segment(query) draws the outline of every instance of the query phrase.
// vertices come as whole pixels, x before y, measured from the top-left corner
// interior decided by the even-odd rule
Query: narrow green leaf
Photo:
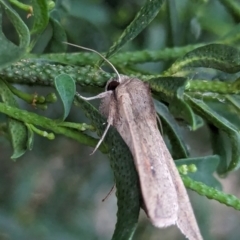
[[[221,94],[220,96],[214,99],[209,99],[206,101],[208,106],[216,112],[219,116],[232,124],[239,133],[240,130],[240,123],[239,119],[240,111],[240,95],[229,95],[223,98]],[[232,156],[232,152],[234,151],[232,141],[228,134],[219,129],[212,127],[211,128],[212,140],[213,152],[221,156],[221,160],[218,169],[218,174],[224,174],[228,168],[228,166],[231,162]],[[238,144],[238,142],[235,143]]]
[[[30,124],[26,124],[27,129],[28,131],[28,135],[27,148],[31,151],[33,149],[34,139],[34,133],[32,129]]]
[[[232,157],[232,146],[229,138],[227,134],[221,130],[216,128],[216,129],[212,127],[211,136],[213,152],[216,154],[218,154],[220,157],[220,162],[217,169],[218,174],[221,174],[219,175],[226,173],[227,170]]]
[[[49,43],[48,42],[47,50],[52,53],[61,53],[66,51],[67,47],[67,45],[62,42],[67,42],[67,37],[65,31],[61,25],[60,25],[59,21],[52,16],[52,14],[51,13],[50,19],[50,23],[52,27],[53,34],[51,39]]]
[[[6,13],[9,19],[12,23],[16,30],[17,31],[20,43],[19,42],[19,47],[22,48],[26,49],[30,41],[30,36],[28,28],[24,22],[22,20],[16,11],[13,9],[7,4],[2,1],[0,1],[1,5],[3,6]]]
[[[26,128],[23,123],[17,120],[10,118],[9,117],[8,123],[8,127],[11,138],[11,141],[13,149],[13,153],[11,157],[11,159],[15,160],[16,159],[20,157],[26,152],[27,148],[27,143],[28,137],[27,133]]]
[[[159,77],[157,78],[151,78],[148,82],[153,93],[156,94],[157,98],[170,104],[169,109],[170,111],[174,116],[181,117],[187,121],[190,125],[193,130],[197,129],[199,127],[198,124],[198,119],[197,118],[189,106],[183,99],[183,95],[187,82],[187,78],[179,77]]]
[[[27,50],[29,53],[32,50],[36,43],[40,38],[41,33],[44,31],[48,24],[49,18],[49,12],[48,3],[51,3],[47,0],[33,0],[32,3],[34,19],[33,24],[31,30],[31,42]]]
[[[231,101],[232,100],[234,100],[234,102],[236,104],[238,103],[238,107],[236,107],[236,105],[233,105],[233,103],[228,101],[229,98],[226,98],[225,100],[224,95],[221,99],[221,94],[220,96],[214,99],[207,99],[206,102],[210,109],[211,108],[212,109],[224,119],[225,119],[232,124],[235,128],[236,129],[240,131],[240,117],[239,119],[240,109],[238,108],[239,106],[240,108],[240,96],[238,95],[232,95]]]
[[[146,2],[144,6],[139,11],[134,19],[124,31],[117,41],[110,48],[107,54],[106,53],[106,58],[108,58],[118,51],[119,49],[129,41],[133,40],[144,28],[148,26],[151,21],[155,18],[159,11],[162,5],[165,1],[163,0],[146,0]],[[100,64],[101,65],[103,61],[101,61]]]
[[[56,89],[60,97],[61,101],[63,105],[63,111],[64,109],[62,120],[64,121],[65,119],[68,115],[71,109],[73,101],[76,91],[76,87],[75,82],[69,75],[65,74],[60,74],[55,78],[54,83]]]
[[[45,29],[48,23],[49,17],[48,11],[48,7],[47,0],[36,0],[32,1],[32,2],[34,18],[34,22],[31,30],[31,34],[35,34],[40,33]]]
[[[10,136],[11,142],[13,149],[13,153],[11,157],[14,160],[20,157],[26,152],[27,148],[27,144],[28,138],[27,129],[23,122],[17,120],[10,117],[8,117],[8,131]],[[12,93],[7,86],[1,79],[0,81],[0,95],[3,103],[7,106],[11,106],[18,107],[18,105]]]
[[[218,128],[225,132],[228,136],[230,140],[231,144],[231,160],[227,167],[222,174],[232,170],[238,169],[240,165],[240,138],[239,129],[229,121],[225,118],[220,115],[211,108],[201,100],[192,98],[186,94],[186,99],[195,111],[199,113],[200,117],[201,116],[208,121]]]
[[[179,129],[179,127],[172,115],[169,113],[168,109],[165,105],[158,101],[154,100],[154,103],[156,111],[159,115],[161,118],[161,122],[163,129],[163,134],[167,134],[171,143],[172,151],[172,155],[174,159],[183,158],[187,158],[188,156],[188,152],[183,140],[181,139],[181,135]]]
[[[187,83],[187,78],[179,77],[158,77],[156,78],[151,78],[148,82],[152,91],[157,93],[159,98],[160,98],[165,101],[170,102],[177,96],[180,100],[181,99],[183,98],[183,94]]]
[[[4,1],[0,0],[0,40],[1,44],[0,53],[0,68],[1,68],[13,62],[18,60],[22,56],[25,54],[27,46],[28,46],[30,39],[30,35],[27,27],[23,21],[21,19],[15,10],[14,10],[7,4]],[[11,21],[17,32],[19,37],[19,46],[17,46],[7,39],[2,30],[2,18],[3,10],[5,11],[10,21]]]
[[[240,51],[234,47],[221,44],[211,44],[204,46],[200,47],[188,53],[184,56],[176,61],[163,75],[170,75],[175,74],[185,68],[190,68],[203,67],[217,69],[229,73],[235,73],[240,71]]]
[[[169,111],[177,118],[179,117],[183,119],[188,123],[190,128],[194,131],[198,129],[198,128],[202,126],[202,122],[200,118],[194,113],[191,107],[187,103],[180,99],[178,100],[172,101],[169,107]]]

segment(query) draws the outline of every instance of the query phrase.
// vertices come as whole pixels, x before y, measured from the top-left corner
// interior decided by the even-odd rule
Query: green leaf
[[[26,127],[23,123],[17,120],[10,118],[9,117],[8,124],[9,133],[11,137],[11,141],[13,149],[13,153],[11,157],[11,159],[15,160],[16,159],[22,156],[26,151],[27,150],[28,136],[27,132]]]
[[[216,129],[212,127],[211,135],[213,152],[216,154],[218,154],[220,157],[220,161],[217,171],[220,174],[224,173],[223,174],[227,171],[229,163],[230,163],[232,155],[232,148],[230,140],[227,134],[221,130],[217,129]]]
[[[26,124],[28,132],[28,136],[27,147],[30,151],[33,149],[34,139],[34,133],[32,129],[30,124]]]
[[[49,15],[48,10],[49,12],[48,5],[49,0],[33,0],[32,3],[33,10],[34,20],[31,30],[31,42],[29,46],[27,51],[30,52],[31,52],[37,41],[38,41],[41,34],[45,29],[47,27],[49,20]]]
[[[210,100],[210,98],[207,102],[208,106],[216,112],[222,118],[231,123],[238,132],[240,131],[240,117],[239,119],[240,111],[240,100],[239,95],[231,95],[233,96],[228,96],[224,99],[225,98],[221,99],[222,96],[219,96],[219,99],[214,99]],[[232,144],[232,141],[228,134],[219,129],[216,129],[212,127],[211,132],[212,136],[213,152],[221,156],[221,160],[219,165],[218,168],[218,173],[222,174],[223,173],[224,174],[228,168],[228,166],[231,162],[232,156],[232,152],[236,150],[234,150],[234,144],[238,145],[238,140],[237,142]]]
[[[183,95],[187,82],[187,78],[181,77],[158,77],[156,78],[151,78],[148,82],[152,91],[158,93],[158,97],[163,100],[167,102],[171,102],[176,96],[180,99],[184,98],[183,97]]]
[[[170,75],[175,74],[183,69],[190,68],[203,67],[217,69],[229,73],[235,73],[240,71],[240,51],[236,48],[229,46],[221,44],[211,44],[198,48],[188,53],[184,56],[176,61],[163,75]]]
[[[156,111],[159,115],[161,118],[161,122],[163,129],[163,134],[167,134],[171,143],[172,151],[172,155],[174,159],[183,158],[187,158],[188,154],[187,149],[185,145],[183,140],[181,139],[181,135],[179,131],[179,127],[172,115],[169,112],[167,107],[163,104],[158,101],[154,100],[154,103]]]
[[[194,131],[203,126],[203,122],[202,118],[195,114],[190,105],[186,102],[180,99],[177,100],[173,101],[172,101],[169,107],[170,112],[177,118],[179,117],[183,119],[188,123],[191,130]]]
[[[32,2],[34,18],[34,22],[31,30],[31,34],[36,34],[40,33],[45,29],[47,25],[49,20],[48,7],[47,0],[36,0],[32,1]]]
[[[216,188],[220,190],[222,189],[221,183],[213,176],[214,171],[215,172],[218,165],[220,161],[220,159],[218,155],[209,155],[211,156],[197,157],[196,158],[180,159],[175,161],[176,165],[179,166],[184,164],[188,165],[192,164],[196,165],[197,169],[198,170],[194,173],[188,173],[188,176],[194,180],[197,181],[204,183],[209,186]]]
[[[3,1],[0,0],[0,40],[1,44],[0,53],[0,68],[1,68],[21,58],[25,53],[30,40],[30,35],[27,27],[23,21],[21,19],[15,10],[14,10],[7,4]],[[17,46],[7,39],[2,30],[2,17],[3,11],[4,9],[9,19],[15,28],[18,34],[19,38],[19,46]]]
[[[27,129],[24,123],[15,119],[8,117],[8,131],[10,136],[11,142],[13,149],[13,153],[11,157],[14,160],[20,157],[26,152],[27,148],[27,144],[28,138]],[[1,79],[0,81],[0,94],[2,101],[5,105],[10,106],[18,107],[18,105],[12,93],[7,86]]]
[[[157,78],[151,78],[148,82],[152,91],[157,97],[157,98],[170,104],[169,109],[170,111],[174,116],[181,117],[187,121],[190,125],[193,130],[196,130],[199,126],[199,118],[194,114],[192,110],[186,102],[184,102],[183,98],[183,94],[186,87],[187,82],[187,78],[179,77],[159,77]]]
[[[165,1],[163,0],[147,0],[145,4],[140,10],[137,14],[133,21],[127,27],[119,38],[110,48],[107,54],[106,53],[106,58],[108,58],[118,51],[119,49],[129,41],[133,40],[143,29],[149,25],[152,20],[156,17],[162,5]],[[101,61],[100,64],[101,65],[103,61]]]
[[[52,12],[50,18],[50,23],[52,27],[53,34],[51,39],[49,43],[48,42],[47,50],[52,53],[61,53],[66,51],[67,47],[67,45],[62,42],[67,42],[67,37],[65,31],[61,25],[60,25],[59,21],[52,16]]]
[[[65,74],[60,74],[55,78],[54,83],[56,89],[60,97],[61,101],[62,102],[64,111],[62,119],[63,121],[67,117],[71,109],[73,100],[76,92],[76,87],[75,82],[69,75]]]
[[[221,95],[220,94],[217,98],[207,99],[206,102],[208,106],[216,112],[223,118],[230,122],[231,124],[235,126],[235,128],[239,130],[240,132],[240,95],[225,95],[225,97]]]
[[[201,100],[192,98],[186,94],[186,99],[195,111],[199,113],[199,115],[218,128],[225,132],[228,136],[230,140],[231,144],[231,152],[230,163],[228,163],[227,169],[223,170],[222,174],[232,170],[238,169],[240,165],[240,138],[239,129],[229,121],[225,118],[223,117],[213,109],[211,108]]]

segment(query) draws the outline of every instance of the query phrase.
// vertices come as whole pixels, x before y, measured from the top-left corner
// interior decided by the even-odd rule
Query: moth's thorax
[[[113,91],[112,89],[112,94],[109,95],[102,99],[99,110],[100,110],[101,114],[108,118],[109,114],[109,109],[112,107],[116,108],[116,112],[118,112],[118,108],[124,107],[132,109],[135,113],[135,115],[139,117],[144,116],[156,116],[153,101],[151,97],[151,93],[150,90],[149,85],[136,78],[123,75],[121,75],[121,79],[115,78],[110,79],[107,84],[106,88],[111,87],[111,83],[120,82]]]

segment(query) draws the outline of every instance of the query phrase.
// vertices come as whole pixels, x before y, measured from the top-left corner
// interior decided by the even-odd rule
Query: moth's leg
[[[103,202],[111,195],[113,191],[116,187],[116,184],[114,184],[111,188],[107,195],[103,198],[105,199],[102,199],[102,203]]]
[[[108,117],[107,122],[108,123],[106,128],[105,128],[104,132],[101,137],[98,143],[91,154],[90,155],[94,154],[95,152],[103,141],[111,125],[113,125],[113,119],[114,121],[113,116],[114,118],[115,114],[116,109],[114,105],[115,103],[115,101],[110,101],[109,109],[109,113]],[[110,92],[112,95],[112,92],[111,91],[107,91]]]
[[[103,92],[95,96],[91,97],[85,97],[81,96],[78,92],[76,92],[76,96],[82,99],[87,101],[101,98],[105,98],[107,96],[111,95],[112,91],[105,91],[107,92]]]
[[[115,102],[110,102],[110,107],[109,114],[107,122],[108,122],[107,126],[104,131],[104,132],[101,137],[93,151],[90,155],[94,154],[95,152],[103,141],[110,127],[110,125],[113,125],[113,118],[115,110],[116,109],[112,106],[114,103]],[[90,100],[102,98],[109,97],[112,93],[112,91],[108,91],[101,93],[93,97],[85,97],[81,96],[77,91],[75,95],[75,96],[84,100]]]
[[[77,91],[75,95],[75,96],[84,100],[89,101],[87,100],[92,100],[96,99],[103,98],[110,95],[111,93],[111,91],[106,91],[108,92],[104,92],[97,95],[93,97],[85,97],[81,96]],[[98,143],[91,154],[89,155],[93,155],[96,151],[104,139],[105,136],[111,124],[109,122],[101,138],[98,142]]]
[[[115,101],[110,101],[109,110],[109,112],[107,122],[108,123],[107,126],[104,131],[103,134],[99,140],[98,143],[91,154],[90,155],[94,154],[100,145],[103,141],[111,125],[113,125],[113,117],[115,113],[116,110],[114,104],[115,106]],[[81,96],[77,91],[75,95],[80,98],[84,100],[91,100],[95,99],[102,98],[110,97],[112,95],[112,91],[108,91],[99,94],[93,97],[85,97]]]
[[[108,121],[108,123],[107,126],[104,131],[104,132],[101,137],[94,149],[92,153],[89,155],[93,155],[96,151],[100,145],[103,141],[111,125]]]

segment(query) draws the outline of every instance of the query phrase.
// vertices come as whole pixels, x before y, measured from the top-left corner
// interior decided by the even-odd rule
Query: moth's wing
[[[166,159],[170,159],[167,163],[170,170],[171,175],[175,185],[178,197],[178,203],[179,207],[178,212],[177,225],[181,231],[186,237],[187,238],[191,240],[201,240],[203,239],[200,232],[190,201],[185,187],[180,176],[175,164],[168,150],[165,145],[164,153]]]
[[[141,189],[148,216],[154,225],[160,227],[166,227],[170,225],[176,224],[177,219],[178,205],[177,195],[168,166],[165,159],[164,153],[161,148],[161,143],[159,142],[160,134],[158,130],[155,116],[155,112],[148,86],[143,83],[139,80],[135,81],[132,80],[127,86],[123,85],[118,86],[116,93],[117,103],[118,101],[117,117],[114,122],[114,125],[122,137],[129,147],[134,157],[135,165],[139,175]]]

